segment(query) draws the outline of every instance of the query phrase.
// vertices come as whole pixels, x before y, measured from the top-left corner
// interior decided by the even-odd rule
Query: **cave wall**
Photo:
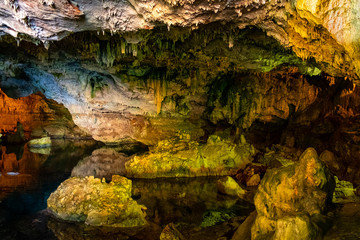
[[[335,104],[331,96],[351,94],[354,85],[343,77],[333,77],[321,70],[321,64],[311,60],[304,61],[258,28],[248,28],[241,30],[234,24],[225,24],[217,22],[202,26],[197,29],[173,27],[169,29],[165,27],[113,35],[108,32],[87,32],[74,34],[50,45],[48,49],[43,46],[24,41],[18,43],[13,37],[3,37],[0,51],[2,60],[0,65],[1,77],[0,87],[11,97],[22,97],[40,91],[48,98],[63,104],[69,111],[75,124],[97,140],[109,143],[116,143],[135,140],[154,146],[158,141],[177,135],[179,131],[188,133],[193,140],[198,140],[224,126],[238,133],[250,128],[253,123],[276,124],[283,128],[290,119],[298,125],[307,125],[333,111]],[[323,104],[325,110],[320,114],[314,112],[319,104]],[[345,101],[343,109],[348,108],[349,102]],[[333,85],[332,91],[326,90]]]

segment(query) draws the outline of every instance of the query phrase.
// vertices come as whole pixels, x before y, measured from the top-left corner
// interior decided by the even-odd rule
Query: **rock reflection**
[[[105,146],[101,148],[97,149],[92,152],[91,156],[86,157],[77,164],[73,169],[71,175],[79,177],[92,176],[96,178],[104,178],[110,182],[112,175],[125,175],[125,163],[131,158],[130,156],[136,153],[138,154],[148,150],[146,146],[139,143],[134,143],[132,144],[126,144],[114,146]]]
[[[92,155],[83,159],[76,165],[72,171],[71,175],[81,177],[89,176],[93,176],[97,178],[104,178],[110,180],[112,175],[124,175],[125,171],[125,162],[130,159],[123,153],[117,151],[113,148],[101,148],[93,151]]]
[[[22,152],[22,154],[11,152],[4,146],[1,147],[1,152],[0,167],[1,171],[0,180],[0,187],[1,191],[0,195],[0,199],[4,198],[5,196],[19,188],[25,188],[29,189],[33,188],[37,186],[37,178],[39,173],[39,169],[42,164],[47,160],[48,155],[37,154],[31,153],[26,144],[23,148],[19,147],[17,150]],[[17,158],[17,155],[21,155],[20,159]]]
[[[161,225],[167,224],[171,222],[185,222],[194,224],[199,226],[203,220],[204,214],[207,210],[216,209],[229,209],[236,206],[238,215],[242,215],[247,216],[253,208],[252,204],[237,198],[221,195],[217,189],[216,178],[180,178],[176,179],[139,180],[133,180],[133,194],[139,204],[143,204],[148,208],[147,213],[149,220]]]

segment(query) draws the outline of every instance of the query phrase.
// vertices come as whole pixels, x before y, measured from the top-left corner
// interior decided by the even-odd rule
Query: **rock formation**
[[[257,216],[251,230],[252,239],[261,239],[272,236],[272,239],[318,239],[321,232],[316,224],[316,220],[325,210],[327,202],[332,199],[332,195],[335,185],[333,177],[319,160],[317,153],[314,148],[308,148],[301,156],[298,163],[285,167],[268,170],[264,177],[254,198],[255,205],[257,212]]]
[[[212,0],[122,0],[91,1],[81,0],[0,0],[0,135],[5,145],[46,136],[53,138],[91,138],[110,145],[142,143],[150,150],[128,157],[111,148],[99,149],[73,169],[73,176],[92,176],[108,178],[115,173],[137,178],[181,177],[237,175],[238,180],[248,186],[257,186],[262,178],[255,200],[257,214],[252,233],[253,238],[291,239],[295,231],[303,238],[313,239],[321,235],[317,225],[331,192],[332,179],[314,151],[322,152],[320,158],[347,189],[349,180],[356,189],[360,184],[360,150],[359,145],[360,81],[360,11],[358,2],[347,0],[234,0],[230,1]],[[68,179],[50,199],[49,204],[55,214],[68,220],[86,221],[90,225],[131,226],[145,224],[141,207],[131,200],[128,182],[119,177],[109,184],[89,177]],[[116,207],[113,213],[101,209],[107,201],[89,191],[80,191],[76,184],[111,192],[118,191],[125,194],[125,198],[110,200],[122,204],[130,200],[137,219],[128,221],[121,215],[124,209]],[[87,204],[85,197],[95,198],[99,207],[93,211]],[[80,199],[71,198],[69,188],[75,188]],[[17,164],[12,157],[5,167],[9,169]],[[67,209],[57,203],[57,199],[63,199]],[[72,207],[73,200],[81,206],[80,210]],[[116,183],[120,178],[126,186]],[[243,226],[252,225],[250,219]]]
[[[132,184],[131,180],[125,178],[114,174],[111,183],[102,182],[101,179],[90,177],[81,178],[73,177],[63,182],[56,191],[51,194],[48,200],[48,207],[57,218],[69,221],[84,222],[89,225],[94,226],[130,227],[136,227],[146,225],[145,215],[145,207],[137,204],[131,197],[131,192]]]
[[[247,143],[234,144],[229,140],[225,140],[215,135],[211,135],[208,139],[206,144],[200,144],[196,142],[185,139],[175,139],[160,141],[149,153],[138,156],[134,156],[132,159],[125,163],[126,176],[130,177],[141,178],[180,177],[211,176],[218,176],[234,174],[236,170],[243,167],[252,160],[252,157],[255,153],[254,147]]]
[[[30,138],[30,135],[38,135],[39,131],[41,136],[46,133],[53,137],[58,138],[66,137],[71,138],[77,138],[86,137],[87,135],[80,130],[73,122],[71,116],[65,108],[54,101],[46,99],[41,93],[35,94],[17,99],[9,98],[4,92],[0,90],[0,111],[1,117],[0,124],[2,133],[15,133],[19,122],[22,126],[27,138]]]

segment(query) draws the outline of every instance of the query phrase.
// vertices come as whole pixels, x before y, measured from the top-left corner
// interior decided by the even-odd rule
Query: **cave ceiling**
[[[213,1],[186,0],[144,1],[135,0],[123,1],[109,1],[97,0],[93,1],[43,0],[4,0],[0,6],[0,30],[2,34],[9,34],[20,40],[37,41],[42,41],[45,47],[49,47],[49,41],[58,41],[72,33],[87,31],[104,31],[114,34],[122,34],[143,29],[152,29],[160,25],[166,25],[169,30],[175,26],[187,27],[194,30],[200,26],[215,22],[230,23],[240,29],[252,26],[262,30],[275,39],[286,48],[294,51],[296,55],[305,61],[315,59],[322,70],[333,76],[349,77],[357,84],[359,76],[359,23],[359,1],[340,0],[326,0],[312,1],[308,0],[288,1],[279,0]],[[129,37],[128,41],[138,42],[142,40]]]

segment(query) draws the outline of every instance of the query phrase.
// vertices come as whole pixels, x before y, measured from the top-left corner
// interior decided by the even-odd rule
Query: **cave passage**
[[[329,4],[321,4],[314,10],[304,1],[291,2],[251,1],[247,4],[237,1],[159,1],[153,7],[140,1],[93,1],[92,5],[84,1],[36,1],[17,0],[5,2],[0,8],[0,234],[4,239],[132,239],[140,240],[165,239],[233,239],[358,239],[360,218],[360,89],[358,85],[359,56],[355,33],[346,41],[337,34],[357,27],[349,10],[325,9]],[[335,31],[331,24],[341,16],[348,27]],[[333,10],[337,18],[333,22]]]

